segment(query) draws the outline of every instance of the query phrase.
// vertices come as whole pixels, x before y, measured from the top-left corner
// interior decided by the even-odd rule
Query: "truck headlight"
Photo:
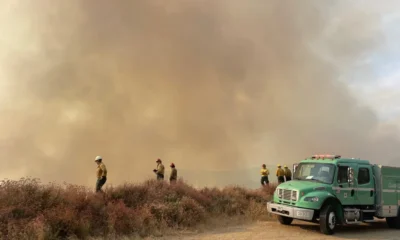
[[[305,196],[304,201],[313,202],[318,202],[319,200],[319,198],[317,197],[306,197]]]

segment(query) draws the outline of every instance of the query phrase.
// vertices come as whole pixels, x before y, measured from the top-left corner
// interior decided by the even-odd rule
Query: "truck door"
[[[400,206],[400,181],[397,181],[396,183],[396,187],[397,189],[396,188],[397,192],[397,205]]]
[[[374,179],[372,175],[372,167],[369,165],[358,165],[358,170],[354,171],[357,173],[355,177],[357,179],[356,181],[358,186],[357,187],[356,196],[357,194],[357,200],[359,205],[373,205],[375,202],[375,194],[374,183]]]
[[[356,178],[352,185],[350,185],[348,177],[348,168],[351,167],[354,169],[357,166],[354,164],[339,164],[338,167],[336,181],[335,186],[336,184],[335,191],[336,197],[340,200],[343,205],[355,205],[356,201],[356,193],[357,183]]]

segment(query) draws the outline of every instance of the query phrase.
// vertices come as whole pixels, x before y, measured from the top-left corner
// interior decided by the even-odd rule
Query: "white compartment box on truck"
[[[376,216],[384,218],[389,217],[394,217],[398,216],[398,208],[400,204],[400,168],[396,167],[392,167],[379,165],[373,165],[373,170],[375,179],[376,199],[375,201],[376,205]]]

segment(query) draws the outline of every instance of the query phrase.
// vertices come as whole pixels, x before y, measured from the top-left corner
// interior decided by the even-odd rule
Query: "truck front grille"
[[[297,201],[298,199],[298,191],[294,190],[283,189],[281,188],[277,188],[278,194],[278,198],[285,201]]]

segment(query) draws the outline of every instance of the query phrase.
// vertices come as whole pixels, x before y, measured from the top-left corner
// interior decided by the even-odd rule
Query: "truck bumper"
[[[270,213],[279,215],[296,219],[310,221],[313,219],[314,214],[314,210],[310,209],[305,209],[288,206],[285,205],[268,202],[267,205],[267,209]]]

